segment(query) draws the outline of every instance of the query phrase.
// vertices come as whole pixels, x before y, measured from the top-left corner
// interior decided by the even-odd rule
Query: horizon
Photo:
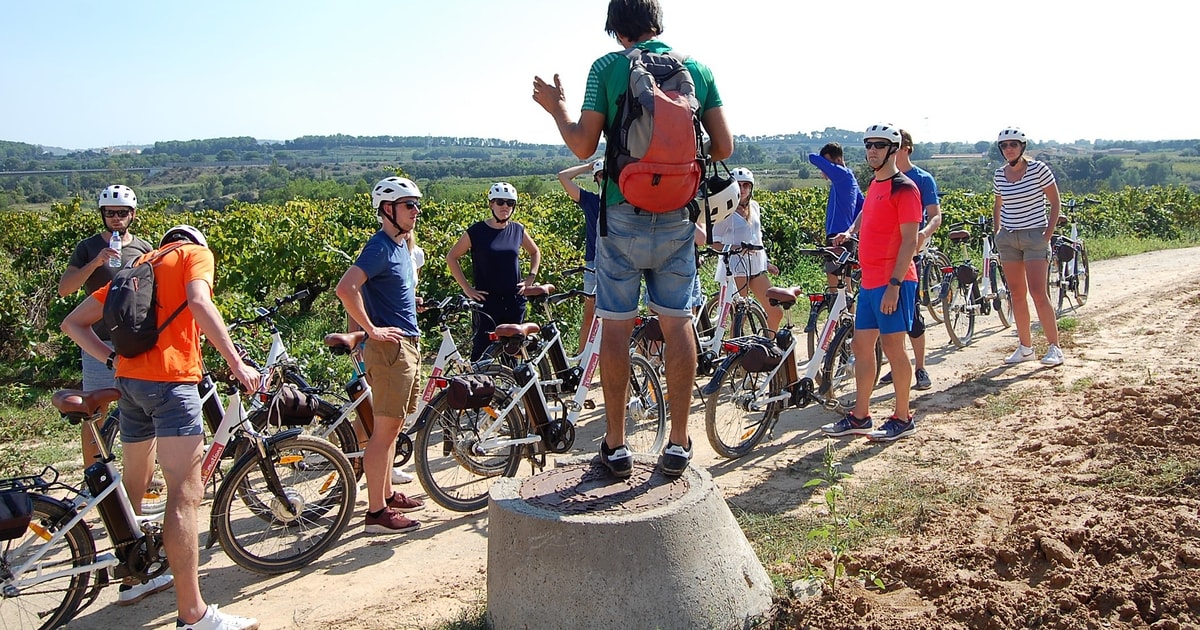
[[[155,141],[228,137],[293,138],[310,135],[479,137],[561,146],[553,120],[530,99],[532,77],[560,74],[572,118],[578,116],[590,63],[618,46],[603,31],[606,1],[592,0],[565,7],[554,0],[513,0],[505,4],[468,0],[422,5],[366,0],[334,5],[315,0],[212,1],[204,5],[125,0],[115,7],[52,0],[8,6],[9,22],[23,25],[0,40],[0,67],[9,97],[0,101],[0,138],[65,149],[152,145]],[[1076,0],[1040,4],[1036,16],[1012,28],[1002,7],[963,5],[952,0],[915,0],[901,11],[881,0],[816,6],[779,0],[743,0],[734,8],[716,0],[663,0],[663,41],[712,68],[732,132],[748,137],[794,133],[783,129],[861,129],[883,120],[911,130],[917,142],[989,142],[1004,126],[1020,126],[1034,143],[1106,140],[1157,141],[1200,137],[1200,125],[1186,98],[1148,98],[1182,82],[1173,63],[1189,58],[1190,6],[1146,0],[1133,12],[1101,11]],[[887,15],[897,37],[863,30]],[[719,24],[729,36],[714,37],[713,16],[729,16]]]

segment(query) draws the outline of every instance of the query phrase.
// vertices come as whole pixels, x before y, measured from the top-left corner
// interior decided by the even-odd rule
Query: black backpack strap
[[[157,330],[160,334],[168,325],[188,306],[188,302],[185,298],[185,300],[167,319],[162,325],[157,328]]]
[[[161,248],[150,258],[145,263],[152,264],[167,254],[172,252],[178,249],[187,243],[181,241],[170,244],[167,247]],[[162,325],[157,327],[157,332],[160,333],[178,316],[179,316],[188,305],[186,297],[184,302],[172,313]]]

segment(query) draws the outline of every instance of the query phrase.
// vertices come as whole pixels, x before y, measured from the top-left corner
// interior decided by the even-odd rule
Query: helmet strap
[[[898,151],[899,145],[893,143],[889,148],[884,160],[881,163],[879,167],[872,167],[868,161],[868,166],[871,167],[874,172],[877,172],[883,168],[887,163],[890,158]]]
[[[505,226],[515,212],[515,207],[510,214],[508,218],[502,219],[495,213],[494,208],[491,212],[495,222],[501,226]]]
[[[397,231],[399,236],[405,235],[408,231],[401,227],[395,219],[395,211],[394,206],[392,212],[389,214],[385,214],[380,211],[380,215],[393,225]]]

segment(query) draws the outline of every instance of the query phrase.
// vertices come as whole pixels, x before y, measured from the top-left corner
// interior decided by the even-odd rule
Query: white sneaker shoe
[[[120,606],[132,605],[153,594],[170,588],[173,584],[173,576],[169,570],[167,572],[144,583],[134,584],[122,584],[119,589],[118,599],[115,603]]]
[[[1019,344],[1017,348],[1012,355],[1005,359],[1005,364],[1014,364],[1037,359],[1036,354],[1033,348]]]
[[[1061,365],[1064,361],[1064,354],[1058,346],[1054,345],[1050,345],[1046,354],[1041,360],[1041,364],[1047,366],[1054,366]]]
[[[195,623],[187,624],[177,621],[176,626],[177,630],[256,630],[260,627],[257,619],[243,617],[222,613],[217,610],[217,605],[210,603],[203,617]]]
[[[397,484],[404,484],[411,483],[416,478],[411,474],[410,474],[395,466],[392,470],[392,483]]]

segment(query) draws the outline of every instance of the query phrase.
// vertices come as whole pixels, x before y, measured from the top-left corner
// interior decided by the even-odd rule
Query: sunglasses
[[[516,200],[508,199],[493,199],[492,202],[498,205],[506,205],[509,207],[514,207],[518,204]]]
[[[128,217],[131,213],[131,211],[127,209],[119,210],[106,210],[108,209],[102,211],[104,217],[109,218],[124,218]]]
[[[397,209],[402,207],[411,210],[417,210],[421,208],[419,202],[410,200],[408,201],[396,201],[392,202],[393,207]]]
[[[892,143],[885,141],[865,141],[864,145],[866,149],[874,149],[881,150],[890,147]]]
[[[1021,144],[1019,141],[1004,141],[997,144],[1000,149],[1020,148]]]

